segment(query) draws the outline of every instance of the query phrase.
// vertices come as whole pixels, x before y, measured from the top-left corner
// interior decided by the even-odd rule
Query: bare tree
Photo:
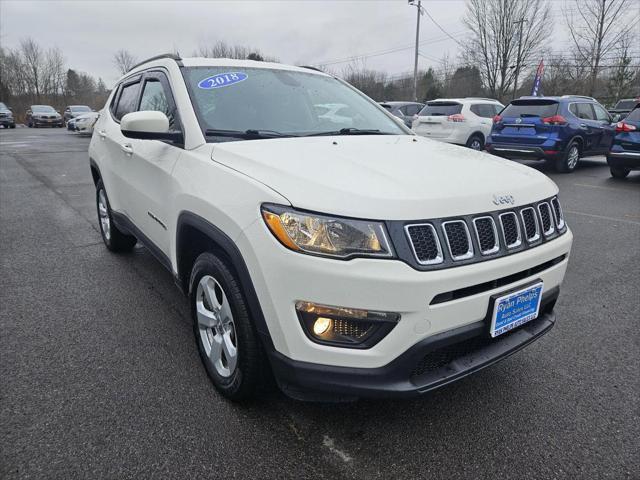
[[[32,95],[36,101],[40,101],[42,93],[42,87],[44,71],[44,56],[41,47],[31,38],[26,38],[20,41],[20,52],[22,59],[21,63],[25,72],[28,76],[26,78],[26,86],[28,90]]]
[[[122,49],[116,52],[113,57],[113,62],[117,69],[120,74],[123,75],[127,73],[137,62],[136,57],[132,55],[129,51]]]
[[[613,51],[620,46],[620,42],[629,35],[633,27],[638,25],[640,18],[637,7],[634,2],[638,0],[574,0],[575,9],[565,9],[565,15],[578,61],[588,67],[589,75],[588,94],[593,95],[603,59],[608,58]]]
[[[617,60],[611,68],[607,86],[609,97],[612,102],[624,97],[635,95],[640,89],[640,62],[634,61],[630,54],[633,40],[628,37],[623,37],[616,51],[616,56]]]
[[[244,60],[244,59],[274,62],[278,62],[277,58],[265,56],[257,49],[239,45],[230,45],[223,41],[218,41],[210,45],[206,44],[200,44],[196,51],[194,52],[194,56],[198,56],[208,58],[227,58]]]
[[[546,0],[521,1],[517,0],[468,0],[464,22],[472,33],[463,56],[466,64],[478,65],[484,83],[490,94],[502,100],[506,100],[509,92],[517,77],[525,70],[533,68],[544,44],[551,33],[552,25],[549,5]]]

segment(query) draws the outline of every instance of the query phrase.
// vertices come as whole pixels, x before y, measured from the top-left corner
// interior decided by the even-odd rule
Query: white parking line
[[[616,191],[617,192],[626,190],[627,191],[637,191],[636,189],[632,188],[621,187],[617,188],[601,186],[597,185],[583,184],[576,183],[578,184],[572,184],[575,186],[585,187],[599,189],[612,191]]]
[[[627,220],[614,217],[605,216],[574,211],[564,209],[564,212],[567,213],[594,218],[608,220],[616,222],[626,223],[636,225],[640,225],[640,222],[631,220]]]

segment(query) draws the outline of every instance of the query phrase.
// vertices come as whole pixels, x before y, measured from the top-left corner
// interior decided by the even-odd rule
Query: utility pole
[[[516,62],[515,69],[515,75],[513,93],[513,98],[516,98],[519,73],[520,68],[521,56],[522,38],[522,34],[523,24],[528,21],[523,18],[520,20],[513,23],[519,25],[519,32],[518,49]]]
[[[417,15],[416,38],[415,48],[414,69],[414,87],[413,91],[414,101],[418,101],[417,87],[418,83],[418,62],[419,44],[419,40],[420,18],[422,13],[421,0],[418,0],[417,3],[413,0],[408,0],[409,4],[417,7]]]

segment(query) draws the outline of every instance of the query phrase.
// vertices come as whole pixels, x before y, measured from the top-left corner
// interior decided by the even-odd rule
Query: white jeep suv
[[[567,265],[572,239],[559,204],[557,186],[540,172],[499,158],[415,136],[376,103],[341,80],[312,69],[264,62],[176,57],[168,54],[136,66],[117,83],[94,129],[89,151],[101,232],[107,248],[115,252],[129,251],[139,241],[173,274],[176,283],[189,298],[196,342],[206,370],[218,390],[233,400],[254,395],[271,372],[281,389],[294,398],[311,399],[417,395],[448,383],[502,359],[542,336],[555,324],[553,309]],[[345,104],[351,127],[318,113],[316,104]]]
[[[417,118],[413,121],[412,129],[416,134],[439,141],[461,145],[480,151],[484,148],[485,140],[492,130],[493,118],[505,107],[501,103],[494,99],[469,97],[457,99],[440,99],[429,101],[419,113]]]

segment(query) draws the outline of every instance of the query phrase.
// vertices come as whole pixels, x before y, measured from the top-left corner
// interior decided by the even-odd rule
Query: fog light
[[[315,321],[313,327],[313,331],[315,335],[321,336],[325,334],[332,326],[333,321],[329,318],[323,317],[318,317]]]
[[[392,330],[400,319],[400,315],[395,313],[322,305],[304,301],[297,301],[295,306],[297,314],[304,331],[308,338],[317,343],[354,348],[369,348],[377,343]]]

